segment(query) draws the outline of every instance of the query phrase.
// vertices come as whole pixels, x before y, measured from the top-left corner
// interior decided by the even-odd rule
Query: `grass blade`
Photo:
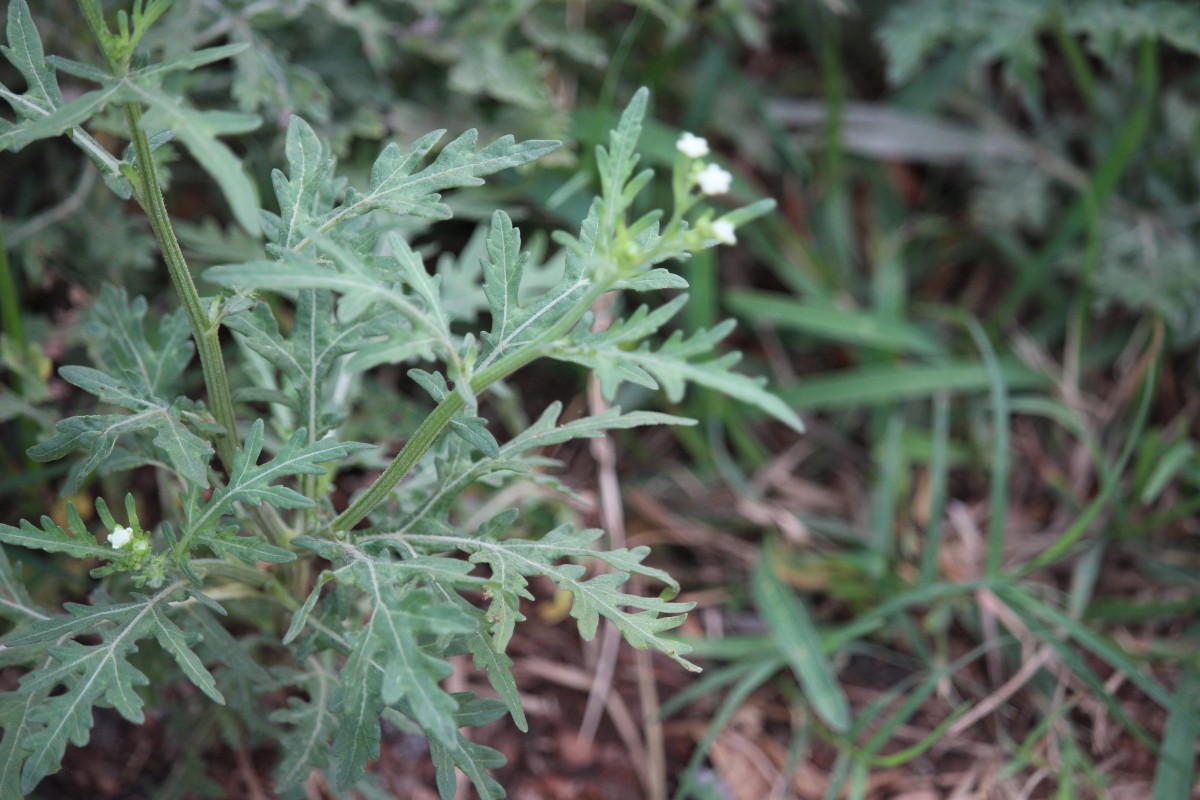
[[[925,330],[903,320],[891,319],[881,315],[838,308],[830,304],[799,300],[777,293],[742,290],[727,293],[726,303],[734,314],[758,324],[769,324],[781,329],[801,332],[828,339],[867,346],[889,351],[897,351],[920,355],[938,355],[944,352],[942,344]]]
[[[850,712],[848,702],[837,680],[833,666],[825,655],[820,638],[805,606],[776,576],[771,566],[770,547],[756,568],[752,578],[752,590],[755,603],[771,631],[772,638],[792,668],[815,712],[833,731],[842,732],[850,726]]]
[[[986,366],[975,361],[956,360],[922,364],[887,363],[869,365],[819,374],[780,392],[781,398],[796,411],[878,406],[911,399],[927,399],[940,392],[953,393],[974,393],[986,391],[992,379]],[[1040,388],[1049,385],[1050,379],[1014,362],[1000,363],[1000,373],[1009,390]]]
[[[1196,703],[1197,692],[1200,688],[1200,664],[1194,663],[1182,673],[1175,696],[1177,701],[1172,707],[1167,722],[1160,759],[1156,768],[1152,800],[1171,800],[1178,798],[1188,797],[1193,786],[1195,753],[1197,742],[1200,738],[1200,716],[1197,712]]]

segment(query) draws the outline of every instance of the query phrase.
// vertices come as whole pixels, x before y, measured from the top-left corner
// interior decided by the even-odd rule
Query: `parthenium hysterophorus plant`
[[[259,211],[253,186],[219,136],[248,130],[256,118],[199,109],[168,89],[173,75],[228,58],[238,47],[215,47],[157,63],[132,58],[143,34],[167,9],[171,0],[138,0],[112,31],[95,0],[79,0],[107,68],[45,56],[26,0],[10,0],[4,54],[25,80],[24,93],[0,86],[17,119],[0,122],[0,149],[18,149],[38,139],[65,134],[88,155],[116,195],[137,200],[149,217],[183,308],[147,326],[147,303],[109,286],[93,307],[93,367],[63,366],[62,378],[100,400],[106,412],[63,420],[29,455],[45,461],[80,451],[65,487],[72,494],[89,474],[150,465],[178,502],[153,529],[142,528],[131,494],[121,521],[97,498],[105,542],[68,505],[65,528],[51,519],[0,526],[0,541],[95,562],[96,585],[86,605],[68,603],[61,613],[35,604],[0,550],[0,613],[14,624],[0,649],[2,663],[26,668],[18,689],[0,696],[0,797],[19,797],[59,768],[67,743],[87,743],[96,705],[141,723],[146,704],[166,712],[165,692],[180,673],[207,697],[222,729],[279,739],[282,755],[274,777],[280,795],[295,796],[313,769],[325,770],[339,790],[355,786],[379,750],[381,718],[427,737],[443,798],[453,796],[457,767],[485,798],[504,795],[487,771],[504,759],[458,732],[508,713],[522,730],[526,725],[506,651],[532,576],[544,576],[573,596],[572,615],[587,638],[605,616],[636,646],[657,648],[690,669],[685,647],[662,636],[681,622],[690,604],[626,594],[619,589],[632,572],[678,587],[666,573],[643,564],[646,548],[595,552],[598,531],[561,526],[535,539],[505,538],[517,511],[503,511],[473,530],[456,526],[455,499],[481,479],[519,479],[548,464],[539,448],[623,427],[692,422],[659,413],[619,411],[563,422],[554,403],[531,425],[501,444],[479,413],[478,396],[536,359],[559,359],[592,369],[610,399],[623,381],[663,388],[676,400],[689,381],[725,392],[799,428],[801,423],[761,383],[732,371],[737,355],[713,356],[728,327],[651,342],[686,300],[683,294],[652,310],[643,306],[602,332],[589,332],[587,310],[607,292],[686,288],[685,280],[656,265],[733,238],[735,227],[770,208],[762,202],[714,220],[707,210],[690,226],[683,217],[706,193],[727,189],[728,174],[699,162],[696,137],[682,141],[675,169],[673,216],[655,211],[631,221],[627,210],[653,173],[634,169],[647,92],[637,92],[598,158],[602,189],[577,235],[558,234],[564,265],[558,281],[532,299],[521,293],[523,275],[535,267],[508,215],[495,212],[477,265],[466,264],[459,277],[483,274],[477,306],[448,296],[395,226],[396,217],[449,218],[438,192],[482,183],[485,175],[536,160],[558,143],[501,138],[480,148],[471,130],[431,155],[443,132],[423,136],[408,150],[389,144],[374,163],[367,189],[347,188],[321,139],[297,116],[287,126],[286,169],[272,175],[278,211]],[[240,226],[267,239],[263,259],[207,270],[206,279],[235,293],[203,299],[196,291],[164,205],[152,150],[173,138],[215,179]],[[330,501],[339,467],[370,445],[338,439],[365,371],[379,363],[433,362],[408,373],[436,404],[373,485],[338,513]],[[470,653],[501,699],[447,693],[440,685],[457,653]],[[87,132],[88,121],[105,109],[122,112],[131,146],[118,159]],[[178,394],[193,348],[198,349],[208,403]],[[233,353],[248,381],[236,406],[224,359]],[[99,86],[68,101],[58,86],[60,72]],[[288,698],[263,721],[256,699],[269,690]],[[282,328],[267,293],[290,301],[290,329]],[[479,306],[490,314],[490,330],[463,335]],[[589,578],[575,559],[602,559],[612,570]],[[231,331],[237,348],[224,353],[217,336],[222,326]],[[184,704],[190,720],[198,715],[198,696]]]

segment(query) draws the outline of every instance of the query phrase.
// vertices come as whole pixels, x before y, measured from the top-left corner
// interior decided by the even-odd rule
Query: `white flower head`
[[[715,239],[722,244],[733,245],[737,243],[737,238],[735,232],[735,225],[727,220],[717,220],[712,223],[712,233]]]
[[[119,526],[113,530],[109,536],[108,541],[111,547],[115,549],[122,549],[133,539],[133,529]]]
[[[677,149],[686,156],[693,159],[701,158],[709,154],[709,149],[708,144],[705,138],[697,136],[689,132],[685,132],[678,140],[676,144]]]
[[[731,187],[732,174],[715,164],[709,164],[696,175],[696,182],[705,195],[717,195],[727,193]]]

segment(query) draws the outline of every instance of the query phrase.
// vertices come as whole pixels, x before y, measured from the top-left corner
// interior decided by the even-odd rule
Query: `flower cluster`
[[[696,164],[692,171],[693,182],[698,185],[703,193],[708,196],[723,194],[729,191],[733,176],[727,171],[715,164],[705,164],[701,162]],[[694,160],[702,158],[710,153],[708,144],[705,138],[697,136],[689,132],[685,132],[679,139],[676,144],[677,149],[686,157]]]
[[[690,164],[689,178],[687,186],[697,186],[704,195],[711,196],[726,194],[731,190],[732,174],[715,163],[705,163],[698,160],[710,154],[710,150],[706,139],[689,132],[684,132],[676,143],[677,150],[694,163]],[[737,242],[735,223],[723,218],[709,222],[707,214],[699,223],[701,229],[719,243],[731,245]]]
[[[129,563],[141,564],[150,552],[150,544],[145,538],[141,536],[138,529],[134,527],[115,526],[109,535],[108,540],[109,545],[114,549],[128,552],[127,559],[132,559]]]

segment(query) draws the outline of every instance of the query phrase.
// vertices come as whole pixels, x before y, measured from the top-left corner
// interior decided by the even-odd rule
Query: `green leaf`
[[[341,443],[329,438],[306,444],[307,433],[303,428],[296,431],[273,458],[260,465],[256,463],[264,445],[264,425],[261,419],[255,421],[243,446],[238,450],[227,484],[214,492],[209,502],[201,506],[194,491],[185,505],[188,522],[185,535],[188,540],[198,535],[211,544],[254,556],[261,553],[269,554],[279,549],[257,543],[257,537],[229,537],[213,533],[220,519],[231,511],[234,503],[244,501],[258,506],[264,502],[277,508],[309,508],[314,503],[293,489],[275,484],[280,479],[301,474],[314,475],[324,474],[328,469],[324,464],[370,446],[358,443]]]
[[[446,132],[437,130],[420,138],[406,152],[393,142],[386,146],[372,166],[368,191],[364,192],[351,188],[338,207],[319,211],[308,203],[315,198],[324,203],[312,190],[325,182],[326,163],[306,125],[297,122],[295,136],[290,129],[288,154],[290,179],[275,178],[276,192],[281,205],[280,230],[272,238],[298,252],[313,243],[315,236],[307,234],[296,242],[295,231],[301,227],[300,218],[307,217],[315,235],[325,234],[348,220],[376,210],[444,220],[451,216],[450,208],[440,202],[440,192],[455,188],[481,185],[485,176],[535,160],[557,149],[560,142],[545,140],[515,141],[512,136],[505,136],[476,151],[478,132],[469,130],[442,148],[432,162],[421,169],[421,164]]]
[[[435,462],[436,473],[431,477],[429,490],[411,510],[400,516],[384,536],[369,535],[359,538],[359,544],[367,545],[374,541],[392,540],[421,529],[424,522],[448,516],[451,503],[470,485],[494,473],[525,473],[535,464],[544,466],[545,460],[530,463],[530,454],[543,447],[548,447],[579,438],[599,438],[610,430],[665,424],[678,425],[693,425],[695,421],[680,417],[645,411],[623,413],[617,405],[599,415],[577,418],[561,425],[557,424],[562,410],[562,403],[552,402],[536,421],[512,439],[500,446],[497,457],[467,458],[467,453],[451,448]]]
[[[479,630],[475,619],[455,602],[434,602],[435,596],[460,583],[475,588],[483,582],[469,577],[471,565],[455,558],[419,557],[397,562],[387,554],[373,555],[353,545],[315,541],[311,543],[335,562],[334,574],[344,586],[353,586],[367,593],[371,603],[370,616],[364,629],[349,637],[352,642],[333,705],[339,720],[333,747],[338,764],[337,779],[340,786],[353,785],[360,777],[367,761],[378,756],[380,715],[388,706],[398,708],[418,722],[432,740],[456,746],[458,701],[438,685],[452,670],[439,643]],[[438,587],[438,593],[418,586],[419,582]]]
[[[38,461],[56,460],[77,449],[84,450],[89,457],[70,475],[63,492],[72,495],[77,489],[82,478],[101,465],[113,451],[121,437],[141,431],[154,431],[153,443],[180,475],[197,485],[207,485],[207,467],[214,451],[208,443],[191,432],[182,422],[178,405],[157,405],[152,401],[142,399],[110,376],[88,368],[64,367],[61,372],[63,378],[108,402],[141,409],[136,413],[125,415],[101,415],[72,417],[56,423],[57,434],[50,439],[27,450],[29,457]]]
[[[515,283],[518,288],[527,262],[519,253],[520,238],[507,216],[498,211],[493,217],[488,239],[488,255],[483,262],[486,292],[490,281],[489,307],[494,319],[497,313],[502,314],[503,334],[498,334],[493,321],[493,332],[480,334],[485,346],[477,371],[531,342],[570,312],[593,284],[589,262],[593,255],[597,220],[595,203],[582,225],[578,240],[564,236],[559,239],[571,243],[565,250],[564,271],[558,283],[525,306],[518,309],[505,305],[509,300],[509,283]]]
[[[451,216],[450,209],[440,202],[440,192],[447,189],[482,185],[484,176],[531,162],[558,149],[560,142],[545,140],[518,142],[511,136],[505,136],[476,151],[478,132],[472,128],[443,147],[432,163],[420,170],[415,169],[444,135],[444,131],[437,131],[420,138],[406,153],[395,143],[386,146],[372,167],[369,190],[363,194],[353,189],[348,191],[344,207],[335,216],[358,215],[374,209],[384,209],[397,214],[447,219]]]
[[[186,314],[181,308],[161,316],[156,336],[152,342],[144,329],[148,305],[144,297],[138,296],[130,300],[124,289],[105,284],[89,314],[87,330],[95,347],[96,361],[105,371],[133,384],[139,391],[164,399],[175,395],[179,387],[179,381],[191,360],[194,349]]]
[[[257,192],[245,171],[240,160],[218,137],[249,132],[259,127],[262,121],[257,115],[220,111],[201,111],[189,106],[181,99],[165,93],[145,82],[131,83],[137,98],[152,109],[142,118],[141,125],[149,134],[163,128],[170,129],[221,189],[239,224],[250,234],[257,235],[261,230],[258,219],[259,202]]]
[[[61,458],[79,448],[89,457],[72,470],[63,491],[68,495],[77,491],[80,480],[107,460],[123,435],[145,431],[154,431],[153,445],[180,475],[197,485],[208,485],[207,467],[214,449],[183,423],[183,398],[171,399],[193,352],[189,327],[182,309],[162,317],[155,342],[149,341],[143,327],[148,305],[138,296],[131,303],[124,291],[106,284],[91,311],[87,329],[95,344],[93,356],[105,370],[66,365],[59,371],[64,379],[107,402],[133,412],[126,415],[92,415],[67,418],[56,424],[57,435],[27,451],[32,459],[46,461]]]
[[[528,722],[520,702],[520,694],[512,672],[513,661],[503,652],[495,648],[491,639],[484,632],[489,624],[485,612],[476,607],[460,595],[439,583],[432,583],[429,589],[441,602],[451,604],[474,620],[473,630],[462,636],[462,640],[473,659],[475,668],[484,670],[491,685],[508,711],[518,728],[523,732],[529,732]]]
[[[191,648],[201,637],[190,637],[166,617],[161,607],[155,606],[152,611],[156,625],[153,630],[154,635],[164,650],[170,654],[190,681],[204,692],[211,700],[224,706],[225,699],[217,688],[213,677]]]
[[[764,556],[759,562],[751,579],[751,588],[755,603],[770,631],[772,639],[790,665],[815,712],[835,732],[844,732],[850,725],[849,705],[831,664],[825,655],[821,640],[807,610],[797,597],[777,578],[771,565],[771,560]]]
[[[946,348],[928,331],[903,319],[891,318],[883,314],[843,309],[827,303],[800,300],[778,293],[740,290],[726,293],[724,300],[735,314],[757,325],[771,325],[784,330],[794,330],[823,338],[887,350],[923,355],[940,355]]]
[[[118,560],[121,554],[110,547],[99,544],[83,524],[73,506],[68,504],[70,534],[46,515],[42,517],[40,530],[27,520],[21,520],[19,528],[0,523],[0,542],[48,552],[62,552],[79,559],[98,558],[109,560]]]
[[[448,424],[450,429],[470,446],[478,450],[486,456],[492,458],[499,458],[499,445],[487,428],[488,422],[485,418],[468,414],[464,412],[451,420]],[[450,389],[442,373],[433,373],[419,369],[410,369],[408,374],[417,384],[427,391],[436,403],[440,403],[450,394]]]
[[[58,636],[99,633],[100,644],[84,645],[74,641],[51,646],[47,651],[56,663],[23,676],[19,693],[28,697],[36,696],[41,698],[26,716],[29,732],[22,740],[22,747],[31,751],[22,770],[20,786],[22,792],[29,794],[43,777],[57,770],[68,742],[81,746],[89,741],[93,717],[93,706],[101,702],[114,708],[131,723],[143,722],[142,701],[136,687],[149,684],[149,679],[127,660],[136,651],[138,641],[151,635],[158,636],[162,617],[157,613],[178,587],[172,586],[151,598],[138,596],[138,602],[108,608],[68,605],[69,617],[54,621],[62,628]],[[48,624],[38,624],[40,636],[48,635],[54,628]],[[160,633],[176,643],[181,644],[173,632]],[[67,691],[51,696],[46,696],[60,685]],[[23,642],[37,641],[36,637],[25,636]]]
[[[380,697],[386,705],[393,705],[405,698],[411,707],[414,718],[436,739],[443,742],[452,741],[458,732],[452,715],[458,706],[453,699],[439,684],[453,672],[451,665],[443,658],[433,655],[420,647],[418,637],[421,632],[438,633],[441,629],[437,617],[422,613],[429,603],[428,594],[409,591],[398,601],[388,596],[376,596],[375,608],[367,627],[367,634],[379,640],[384,673]]]
[[[980,362],[962,359],[922,363],[881,363],[828,371],[810,376],[803,382],[781,391],[781,395],[790,405],[799,410],[838,408],[851,403],[862,406],[878,406],[915,398],[929,398],[941,392],[958,393],[980,393],[988,390],[992,377],[986,366]],[[1000,373],[1009,391],[1043,387],[1050,383],[1048,377],[1014,361],[1000,363]]]
[[[285,145],[285,151],[289,173],[286,177],[280,169],[272,171],[272,180],[279,209],[278,230],[271,232],[271,240],[281,248],[290,249],[300,241],[304,231],[316,225],[324,214],[318,205],[323,191],[328,192],[335,164],[326,147],[313,130],[299,115],[292,115],[289,119]]]
[[[731,370],[740,359],[740,353],[729,353],[715,358],[711,357],[717,344],[733,330],[734,323],[728,320],[709,330],[699,330],[687,339],[678,330],[656,351],[646,341],[634,348],[649,332],[662,326],[684,304],[681,297],[651,312],[642,307],[625,322],[615,324],[605,332],[577,334],[571,342],[560,345],[551,353],[553,357],[587,366],[598,375],[605,398],[613,399],[621,382],[634,382],[655,389],[661,384],[671,402],[681,401],[688,382],[709,388],[758,408],[800,432],[804,430],[803,424],[797,415],[775,395],[764,388],[765,379],[749,377]]]
[[[261,561],[272,563],[288,563],[297,557],[292,551],[269,544],[263,534],[239,535],[236,527],[219,529],[221,520],[233,511],[234,503],[243,502],[259,505],[266,503],[277,508],[310,508],[314,502],[290,487],[277,485],[276,481],[296,475],[320,475],[327,471],[326,463],[370,446],[356,443],[340,443],[328,438],[306,445],[307,434],[303,428],[296,431],[273,458],[260,465],[256,463],[264,444],[264,426],[262,420],[256,420],[242,448],[237,451],[228,483],[214,492],[208,502],[203,502],[198,487],[193,487],[185,499],[184,511],[187,522],[182,539],[174,548],[177,557],[182,557],[193,543],[203,544],[219,555],[229,555],[251,564]]]
[[[270,676],[252,655],[245,643],[237,639],[215,618],[213,609],[196,604],[188,606],[187,610],[190,618],[203,637],[200,645],[208,660],[221,662],[227,668],[251,683],[264,684],[269,682]],[[205,597],[202,592],[189,588],[189,595],[198,600]]]
[[[245,42],[239,42],[231,44],[205,48],[167,59],[161,62],[149,65],[137,70],[132,73],[134,77],[141,78],[164,75],[172,72],[189,71],[214,63],[232,58],[248,48],[249,44]]]
[[[1196,744],[1200,739],[1200,710],[1196,702],[1197,692],[1200,688],[1200,669],[1194,661],[1189,665],[1184,666],[1175,695],[1176,701],[1169,711],[1162,743],[1162,752],[1156,767],[1153,791],[1153,800],[1170,800],[1188,796],[1194,786]]]
[[[501,753],[489,747],[471,741],[456,731],[454,740],[450,745],[437,739],[429,739],[430,754],[436,769],[438,791],[442,800],[453,800],[456,793],[456,780],[455,769],[461,771],[472,783],[481,800],[499,800],[507,795],[505,790],[487,771],[505,766],[506,760]]]
[[[305,661],[306,671],[289,679],[289,684],[304,689],[308,698],[288,697],[287,707],[273,712],[269,718],[272,723],[287,725],[291,728],[281,739],[282,758],[275,771],[276,791],[282,794],[303,784],[313,769],[326,767],[330,763],[331,751],[329,742],[338,721],[330,708],[338,679],[314,656]]]
[[[629,571],[657,578],[665,573],[640,563],[649,550],[643,549],[596,552],[586,546],[601,535],[597,530],[574,531],[571,525],[561,526],[538,541],[513,540],[495,541],[504,524],[502,517],[500,523],[483,529],[477,538],[448,535],[412,535],[380,534],[362,540],[399,548],[416,547],[442,550],[453,549],[469,554],[471,563],[487,563],[493,572],[487,587],[494,597],[488,614],[496,620],[494,634],[500,640],[493,645],[500,649],[515,622],[520,598],[529,598],[526,577],[545,576],[573,595],[571,615],[576,618],[582,637],[590,640],[596,632],[600,615],[612,621],[629,643],[638,648],[654,647],[690,670],[699,671],[698,667],[682,657],[692,649],[689,645],[662,638],[659,634],[682,624],[694,603],[675,603],[623,593],[618,590],[629,578]],[[627,571],[604,573],[582,581],[587,570],[579,565],[553,563],[559,558],[581,554],[599,558]],[[635,613],[624,611],[625,606],[641,610]]]
[[[624,111],[616,128],[610,133],[608,149],[596,147],[597,167],[601,178],[602,196],[599,201],[598,220],[599,230],[602,235],[609,235],[617,230],[619,218],[633,198],[625,196],[625,188],[632,176],[640,157],[636,152],[649,97],[649,90],[642,86],[634,95]]]
[[[0,50],[26,81],[27,89],[24,99],[46,109],[52,108],[63,100],[53,69],[46,64],[44,52],[38,31],[30,13],[26,0],[11,0],[8,8],[6,33],[8,46],[0,46]]]
[[[429,344],[436,344],[445,358],[454,358],[457,348],[435,292],[428,294],[424,286],[437,284],[425,271],[419,257],[398,237],[386,237],[392,257],[375,258],[359,255],[323,235],[307,229],[324,257],[320,265],[312,259],[321,257],[317,253],[284,251],[280,262],[263,260],[211,268],[204,273],[205,280],[223,286],[278,291],[331,290],[343,296],[338,304],[340,316],[347,320],[356,319],[368,309],[377,306],[390,307],[402,315],[411,327],[406,328],[391,317],[378,324],[394,329],[393,335],[406,345],[416,338],[430,343],[415,350],[415,354],[432,359],[433,351]],[[417,292],[416,297],[404,291],[405,284],[413,285]]]
[[[39,697],[34,695],[24,696],[10,692],[0,695],[0,727],[3,731],[3,737],[0,741],[0,800],[22,800],[26,796],[20,789],[20,774],[27,755],[21,744],[30,732],[29,715]]]
[[[485,294],[488,301],[492,325],[491,331],[482,333],[480,338],[485,345],[485,354],[516,333],[521,306],[518,298],[523,274],[529,259],[529,254],[520,252],[520,231],[514,227],[508,215],[498,210],[493,216],[486,246],[486,256],[482,261]]]
[[[178,473],[197,485],[203,485],[208,482],[207,469],[214,451],[209,443],[192,433],[181,421],[180,403],[176,401],[162,413],[154,417],[152,427],[156,432],[153,443],[164,455]]]
[[[144,602],[132,602],[128,603],[93,606],[72,603],[64,603],[64,609],[69,613],[42,620],[11,637],[6,643],[9,647],[19,647],[46,642],[52,642],[67,637],[88,633],[100,628],[103,623],[123,624],[146,607]]]
[[[327,291],[306,289],[299,292],[290,335],[285,340],[268,303],[258,303],[252,312],[228,316],[224,325],[242,336],[246,346],[263,356],[271,365],[280,368],[290,381],[289,393],[295,393],[297,407],[311,444],[318,439],[331,427],[330,421],[340,415],[341,410],[333,402],[332,389],[335,382],[329,379],[340,357],[356,350],[368,341],[385,333],[397,323],[396,315],[385,313],[370,313],[342,323],[334,317],[332,295]]]
[[[331,702],[331,709],[339,716],[332,747],[337,764],[336,785],[343,790],[352,786],[362,777],[367,761],[378,758],[381,735],[379,718],[385,707],[381,699],[382,669],[370,661],[379,642],[365,630],[354,635],[355,644],[341,672]]]
[[[282,640],[283,645],[290,644],[300,634],[320,597],[322,587],[333,578],[333,573],[327,570],[323,570],[318,577],[313,588],[302,607],[294,613],[288,630]]]
[[[227,486],[214,495],[213,504],[228,504],[236,501],[250,502],[256,505],[266,502],[281,508],[306,507],[312,503],[293,491],[272,484],[280,478],[301,474],[320,475],[328,471],[323,463],[339,459],[355,451],[373,447],[362,443],[339,443],[332,439],[323,439],[314,443],[305,443],[306,432],[302,429],[293,434],[276,455],[260,466],[255,463],[262,449],[264,428],[262,420],[256,420],[243,446],[238,452]]]
[[[430,591],[414,588],[416,581],[450,583],[462,580],[471,566],[458,560],[441,558],[417,558],[402,562],[392,561],[389,556],[371,557],[348,547],[343,552],[352,555],[349,562],[335,570],[335,576],[364,591],[373,599],[373,609],[363,635],[372,641],[363,646],[378,655],[383,672],[379,699],[384,705],[393,706],[403,699],[410,707],[413,718],[432,735],[446,742],[452,742],[456,729],[453,719],[456,702],[438,684],[453,672],[446,660],[422,647],[422,639],[428,636],[470,632],[475,629],[473,620],[453,605],[433,604]]]
[[[296,554],[290,550],[271,545],[263,534],[239,535],[236,528],[228,528],[212,532],[198,532],[192,541],[205,545],[215,554],[221,557],[230,556],[252,565],[259,562],[274,563],[287,563],[296,560]]]
[[[54,67],[45,58],[39,35],[25,0],[12,0],[8,6],[6,35],[9,45],[0,47],[0,51],[20,73],[26,82],[26,92],[20,96],[0,83],[0,96],[12,106],[17,116],[17,125],[0,120],[0,149],[18,150],[35,140],[58,135],[69,130],[73,141],[94,163],[117,194],[126,199],[131,196],[131,187],[120,171],[120,162],[91,136],[79,126],[117,97],[121,86],[113,84],[96,91],[86,93],[69,103],[65,102],[58,85]]]
[[[455,92],[467,95],[487,95],[507,105],[521,106],[536,112],[544,113],[554,105],[547,91],[545,76],[546,66],[540,54],[531,48],[512,49],[501,45],[501,39],[482,37],[478,43],[465,49],[450,71],[449,82]]]
[[[0,547],[0,616],[17,625],[33,620],[45,619],[49,616],[34,603],[20,578],[18,571],[12,565],[3,547]]]

